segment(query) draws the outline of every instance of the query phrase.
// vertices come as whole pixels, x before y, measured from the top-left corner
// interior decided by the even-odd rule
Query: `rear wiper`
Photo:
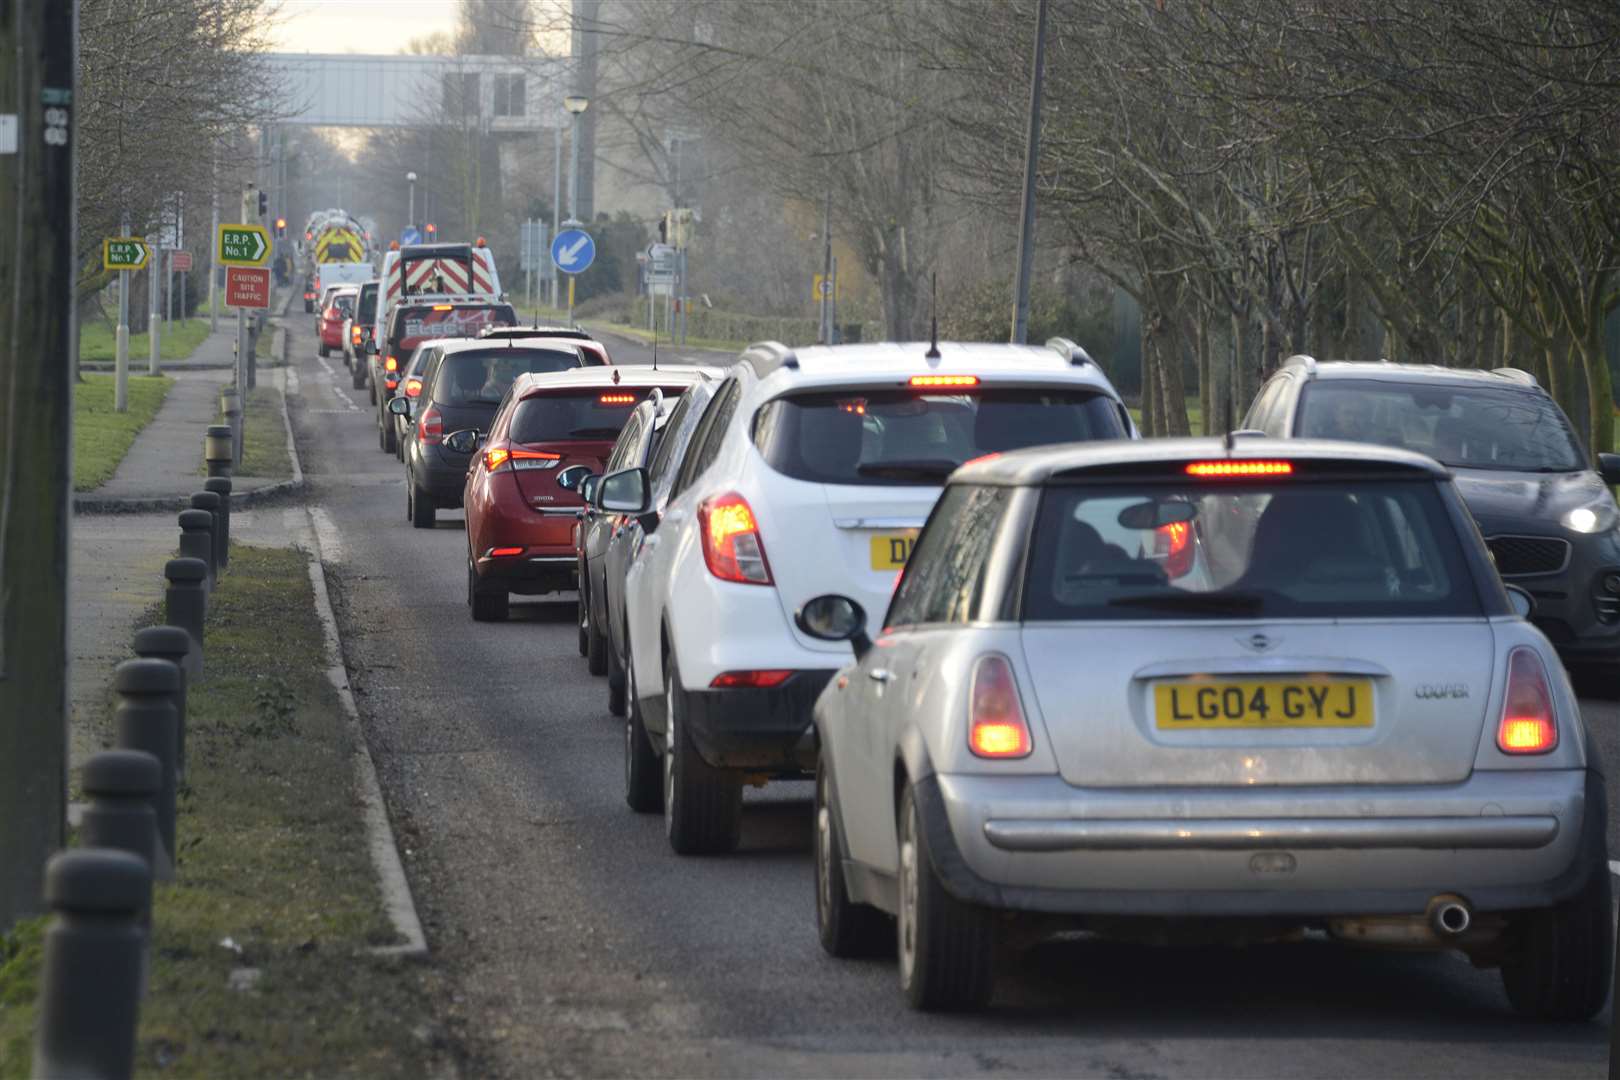
[[[899,479],[918,479],[943,480],[959,467],[959,463],[945,459],[916,459],[912,460],[895,460],[860,464],[857,468],[857,474],[865,476],[887,477]]]
[[[1263,605],[1263,599],[1258,593],[1221,593],[1169,592],[1110,598],[1108,606],[1137,607],[1242,615],[1259,613]]]
[[[616,438],[620,433],[620,429],[611,427],[586,427],[574,429],[570,433],[570,437],[581,438]]]

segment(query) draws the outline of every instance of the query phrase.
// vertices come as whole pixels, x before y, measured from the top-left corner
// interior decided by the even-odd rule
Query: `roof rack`
[[[1285,368],[1293,366],[1300,367],[1309,374],[1314,374],[1317,367],[1317,362],[1315,358],[1307,354],[1295,354],[1284,360],[1281,366]]]
[[[743,351],[741,359],[749,363],[754,369],[756,376],[763,378],[780,368],[797,369],[799,364],[794,351],[784,344],[774,341],[755,342]]]
[[[1510,367],[1501,367],[1495,369],[1491,369],[1490,373],[1527,386],[1538,387],[1539,383],[1533,373],[1521,369]]]
[[[1045,342],[1045,347],[1056,350],[1072,366],[1080,367],[1087,366],[1098,367],[1096,363],[1085,349],[1071,340],[1060,337],[1052,337]]]

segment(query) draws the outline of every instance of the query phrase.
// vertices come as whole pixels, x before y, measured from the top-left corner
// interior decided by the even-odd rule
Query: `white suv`
[[[967,459],[1027,446],[1136,436],[1129,414],[1101,369],[1077,346],[1057,338],[1045,347],[979,344],[872,344],[790,350],[774,342],[748,348],[715,393],[691,439],[662,513],[649,510],[647,471],[629,468],[603,478],[596,500],[605,511],[639,515],[645,535],[626,572],[627,672],[626,799],[636,811],[664,810],[670,844],[679,853],[716,852],[735,848],[739,835],[743,784],[806,776],[815,763],[809,732],[812,705],[829,678],[848,659],[838,645],[809,637],[794,624],[799,605],[818,595],[839,591],[873,611],[884,611],[897,576],[948,475]]]

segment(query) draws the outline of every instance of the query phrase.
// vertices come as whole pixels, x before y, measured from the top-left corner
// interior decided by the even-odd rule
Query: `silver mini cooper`
[[[807,634],[854,643],[856,656],[817,700],[816,879],[820,941],[838,956],[898,946],[902,987],[917,1008],[973,1007],[990,999],[996,937],[1024,941],[1075,929],[1139,940],[1250,942],[1316,931],[1356,944],[1463,950],[1476,964],[1499,966],[1511,1005],[1535,1017],[1590,1018],[1606,999],[1612,955],[1604,780],[1589,760],[1582,718],[1556,652],[1528,620],[1529,596],[1503,586],[1445,468],[1415,453],[1339,443],[1248,439],[1071,445],[983,458],[956,471],[921,535],[874,641],[857,604],[841,596],[816,597],[797,614]]]

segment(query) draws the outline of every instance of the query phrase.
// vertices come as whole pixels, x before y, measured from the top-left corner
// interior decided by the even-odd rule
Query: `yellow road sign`
[[[219,224],[216,236],[216,252],[217,262],[223,265],[262,267],[268,263],[271,251],[271,240],[269,232],[264,226],[253,224]]]
[[[110,271],[139,270],[146,265],[148,258],[148,249],[143,239],[136,237],[104,237],[103,257],[104,268]]]
[[[815,274],[813,278],[812,300],[819,303],[824,298],[838,299],[838,280],[836,275],[828,282],[822,274]]]

